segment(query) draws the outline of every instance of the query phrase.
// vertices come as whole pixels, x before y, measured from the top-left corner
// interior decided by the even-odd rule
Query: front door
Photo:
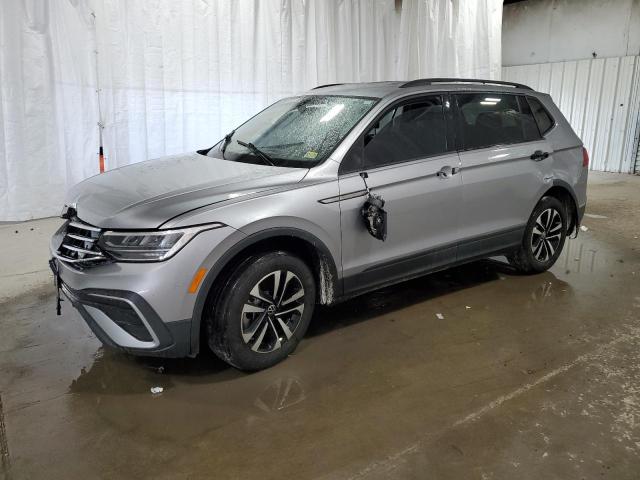
[[[362,136],[342,162],[346,165],[361,165],[341,174],[339,180],[342,239],[342,259],[345,293],[351,294],[377,286],[405,279],[446,264],[455,262],[461,197],[461,179],[458,156],[451,141],[447,141],[447,123],[444,118],[448,108],[448,101],[438,94],[416,98],[396,104],[386,110]],[[387,239],[383,242],[370,235],[361,216],[361,209],[365,200],[365,182],[359,174],[363,168],[368,176],[366,182],[373,193],[383,197],[387,214]]]

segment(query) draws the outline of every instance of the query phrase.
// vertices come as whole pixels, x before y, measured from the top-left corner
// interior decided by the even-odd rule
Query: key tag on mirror
[[[387,213],[384,209],[385,202],[380,195],[376,195],[371,192],[367,184],[366,179],[369,175],[365,172],[361,172],[360,175],[364,182],[367,194],[367,197],[364,204],[361,209],[361,215],[368,231],[373,237],[382,241],[386,241],[387,231]]]

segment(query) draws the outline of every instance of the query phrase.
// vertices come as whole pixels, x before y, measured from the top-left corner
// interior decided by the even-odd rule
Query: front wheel
[[[567,233],[567,215],[565,205],[554,197],[547,196],[542,198],[533,211],[526,226],[521,245],[515,253],[507,259],[519,272],[529,274],[538,273],[548,270],[557,260],[564,245]]]
[[[212,316],[207,320],[209,346],[219,358],[241,370],[254,371],[269,367],[281,361],[294,351],[307,330],[315,305],[315,282],[312,272],[302,260],[286,252],[279,251],[262,254],[248,258],[239,265],[227,281]]]

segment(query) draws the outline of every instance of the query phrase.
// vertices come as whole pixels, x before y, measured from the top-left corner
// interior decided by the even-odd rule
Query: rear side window
[[[445,120],[441,96],[430,96],[392,107],[367,131],[361,141],[365,167],[369,168],[437,155],[447,152]]]
[[[515,95],[487,93],[456,94],[459,114],[459,128],[465,149],[472,149],[504,144],[511,144],[531,141],[541,138],[531,110],[524,100]]]
[[[533,97],[526,97],[529,103],[534,116],[537,123],[540,131],[543,135],[547,133],[554,125],[554,121],[550,115],[547,111],[543,106],[539,100]]]

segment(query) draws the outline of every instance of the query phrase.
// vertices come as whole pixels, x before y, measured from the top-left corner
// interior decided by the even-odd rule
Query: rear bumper
[[[155,311],[141,296],[132,291],[97,289],[73,290],[61,280],[60,287],[64,295],[79,312],[90,328],[103,344],[132,354],[167,357],[184,357],[190,355],[190,341],[191,319],[187,319],[164,323]]]

